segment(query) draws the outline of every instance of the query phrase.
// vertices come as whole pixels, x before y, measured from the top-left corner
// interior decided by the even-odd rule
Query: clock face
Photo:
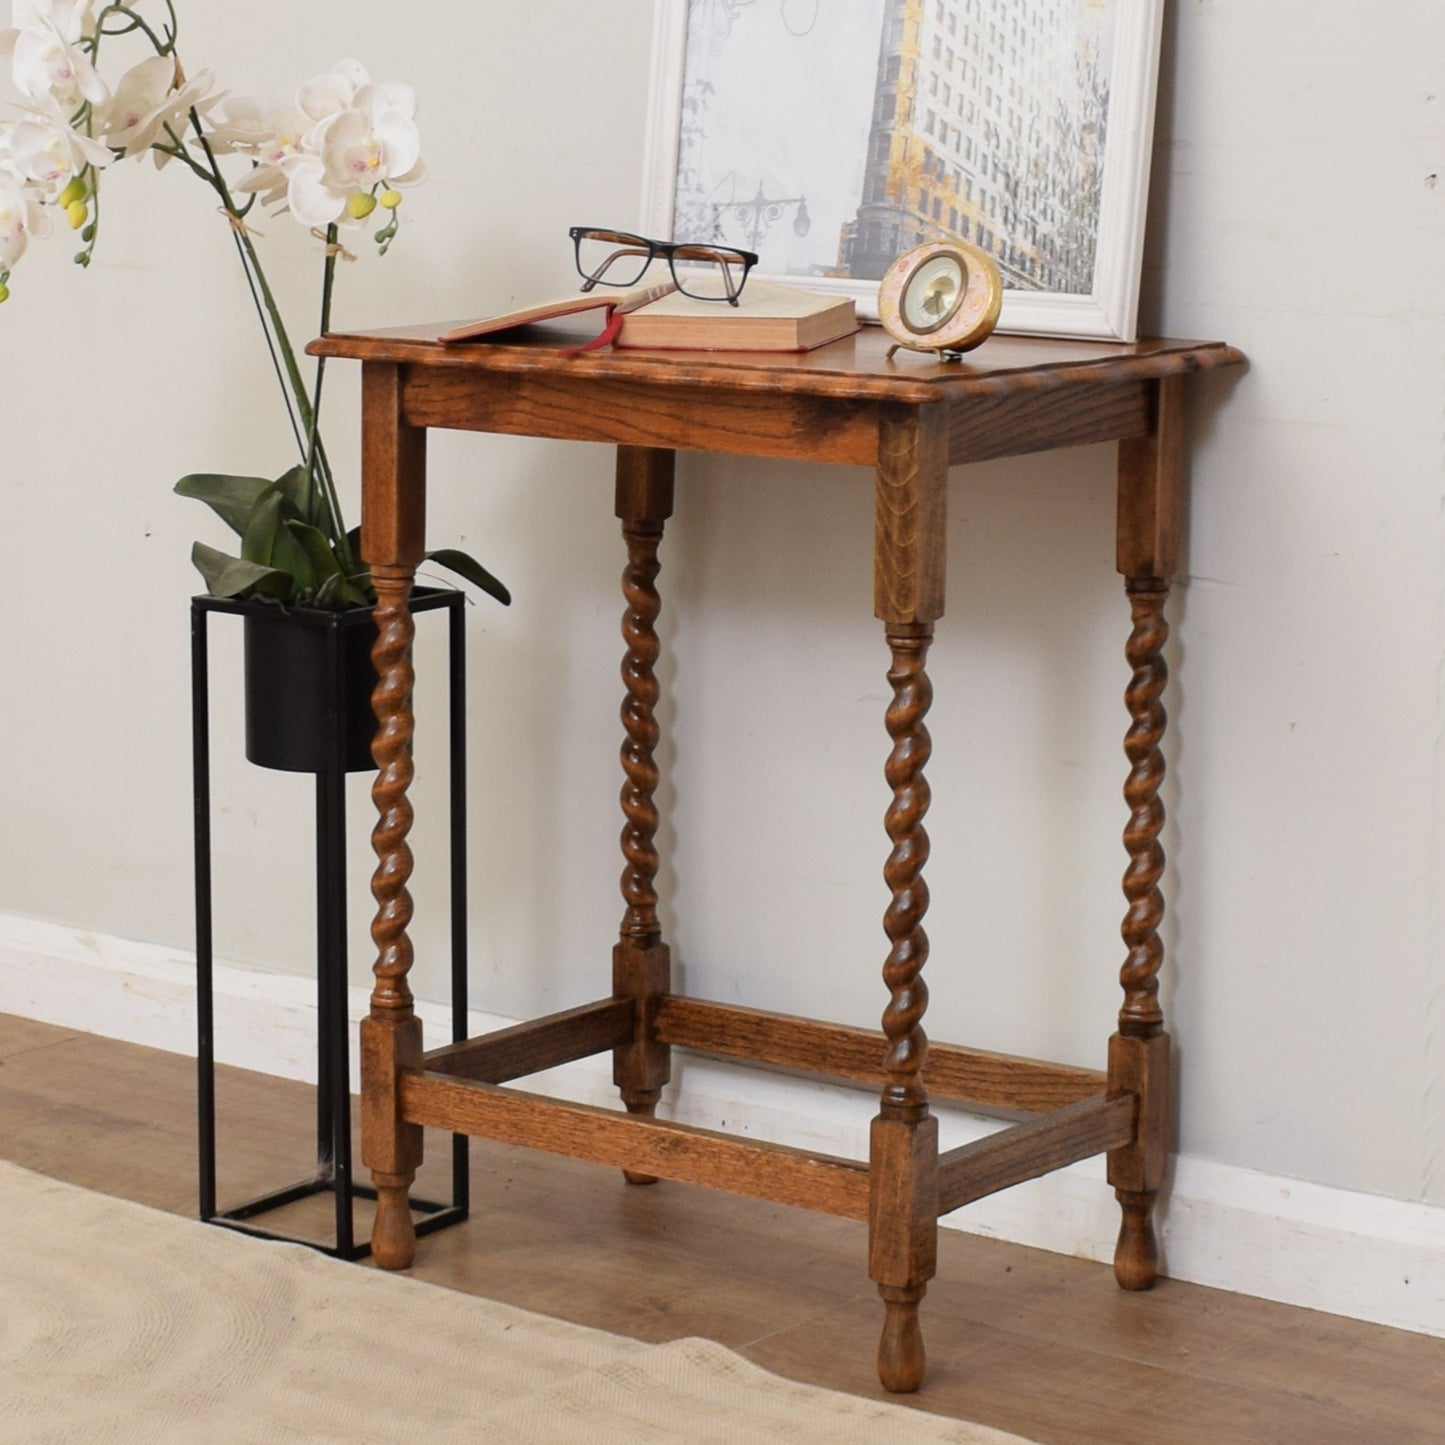
[[[901,345],[917,350],[958,352],[977,346],[991,333],[998,318],[1002,297],[1002,280],[995,262],[985,253],[962,242],[937,242],[918,247],[897,258],[884,276],[879,293],[879,318],[886,331]]]
[[[940,329],[956,314],[966,292],[967,274],[961,258],[956,253],[944,252],[924,260],[916,266],[906,280],[900,298],[900,309],[904,322],[912,332],[922,335]]]

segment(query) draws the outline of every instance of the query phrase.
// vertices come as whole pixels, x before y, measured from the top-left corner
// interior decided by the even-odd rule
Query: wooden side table
[[[1123,1288],[1148,1289],[1158,1270],[1151,1209],[1166,1163],[1169,1044],[1158,999],[1164,709],[1164,606],[1176,562],[1183,483],[1182,397],[1189,374],[1244,359],[1223,344],[1153,340],[1126,346],[996,337],[960,364],[884,355],[884,338],[874,330],[804,355],[616,352],[567,357],[558,348],[574,337],[540,333],[515,343],[443,348],[435,327],[326,336],[311,351],[363,361],[363,554],[371,561],[378,596],[377,709],[375,988],[362,1030],[363,1152],[379,1193],[372,1252],[382,1267],[405,1268],[414,1257],[415,1233],[407,1195],[421,1158],[423,1125],[521,1144],[621,1167],[633,1184],[665,1176],[868,1221],[869,1269],[886,1307],[877,1367],[887,1389],[914,1391],[925,1374],[918,1306],[936,1266],[936,1219],[970,1201],[1102,1151],[1124,1215],[1114,1265]],[[876,468],[874,608],[889,646],[887,911],[882,1033],[688,998],[674,992],[657,913],[657,574],[678,449],[870,465]],[[409,589],[424,547],[427,429],[454,428],[616,445],[616,509],[628,553],[624,576],[622,917],[609,997],[488,1036],[426,1052],[408,984],[412,739]],[[1125,897],[1123,1004],[1102,1072],[932,1043],[924,1036],[927,884],[928,645],[944,608],[946,473],[955,464],[1104,440],[1119,440],[1117,561],[1131,606]],[[881,1096],[866,1164],[654,1119],[673,1046],[878,1084]],[[625,1114],[504,1088],[513,1079],[610,1049]],[[1026,1113],[1027,1121],[940,1155],[929,1097]]]

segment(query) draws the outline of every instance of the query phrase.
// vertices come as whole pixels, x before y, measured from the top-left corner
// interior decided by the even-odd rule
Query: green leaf
[[[338,571],[325,579],[310,601],[310,605],[317,608],[343,610],[346,605],[345,600],[337,601],[345,583],[344,575]]]
[[[287,573],[228,555],[197,541],[192,548],[192,561],[204,579],[209,593],[217,597],[266,596],[284,602],[291,601],[293,588],[292,579]]]
[[[319,526],[325,521],[320,504],[319,490],[315,484],[314,478],[309,478],[304,466],[298,465],[291,468],[275,480],[275,485],[294,507],[299,517],[313,526]]]
[[[320,581],[320,585],[334,587],[339,584],[332,579],[345,580],[344,570],[335,554],[331,540],[319,529],[305,522],[290,520],[285,524],[292,537],[296,539],[307,558],[312,572]]]
[[[456,549],[444,548],[425,553],[424,558],[449,569],[491,596],[504,605],[510,605],[511,595],[505,585],[484,568],[468,554]]]
[[[359,525],[350,529],[346,535],[346,547],[344,551],[338,550],[346,564],[357,570],[359,580],[369,589],[370,583],[370,574],[361,552],[361,529]]]
[[[239,536],[244,536],[252,512],[262,493],[274,484],[264,478],[211,474],[189,474],[175,484],[174,490],[178,495],[203,501]]]
[[[262,494],[253,510],[242,538],[242,555],[249,560],[291,572],[302,591],[312,591],[319,585],[325,573],[317,574],[307,550],[291,531],[292,525],[306,525],[277,483],[271,483]]]
[[[288,504],[273,483],[266,483],[248,515],[241,533],[242,543],[241,550],[243,558],[264,566],[272,566],[278,537],[282,531]]]

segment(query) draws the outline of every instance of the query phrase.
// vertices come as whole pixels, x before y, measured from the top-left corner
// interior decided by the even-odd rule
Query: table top
[[[873,465],[883,453],[914,447],[892,428],[940,437],[927,454],[947,466],[1054,448],[1147,436],[1155,424],[1157,389],[1181,384],[1188,374],[1242,363],[1242,353],[1220,342],[1150,339],[1131,344],[997,335],[958,360],[941,363],[931,354],[901,352],[889,360],[887,335],[874,325],[832,344],[802,353],[622,349],[568,354],[593,331],[537,325],[499,339],[443,345],[437,338],[457,323],[329,334],[307,348],[314,355],[362,360],[372,372],[374,401],[366,417],[379,439],[392,424],[384,414],[394,404],[407,428],[457,428],[555,439]]]
[[[677,388],[743,393],[764,390],[776,394],[917,404],[960,400],[964,398],[1151,379],[1243,363],[1243,354],[1220,342],[1156,339],[1125,343],[996,335],[960,359],[941,363],[930,354],[902,352],[887,360],[888,336],[870,324],[855,335],[808,352],[739,352],[621,349],[567,355],[565,350],[585,340],[588,333],[560,325],[534,326],[498,339],[444,345],[436,338],[460,323],[450,321],[427,325],[328,334],[306,348],[314,355],[478,374],[568,372],[580,380],[641,384],[662,390]]]

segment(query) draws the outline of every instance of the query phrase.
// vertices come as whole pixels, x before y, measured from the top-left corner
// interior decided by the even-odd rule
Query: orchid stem
[[[272,363],[274,372],[281,390],[289,421],[298,450],[303,450],[305,444],[276,345],[266,320],[256,280],[247,261],[246,254],[238,235],[233,237],[255,308],[262,323],[263,334]]]
[[[283,390],[303,462],[311,466],[303,436],[311,437],[315,429],[312,407],[298,363],[275,298],[253,243],[243,227],[232,225],[233,233],[244,264],[259,291],[263,313],[263,325],[274,342],[287,383]],[[213,186],[230,218],[240,220],[240,213],[221,172],[213,151],[202,129],[199,114],[192,108],[190,118],[210,169],[189,162]]]
[[[317,467],[320,445],[319,426],[326,357],[319,357],[317,361],[311,411],[309,441],[306,460],[308,483],[314,480],[320,484],[344,566],[349,570],[354,568],[355,559],[351,557],[349,543],[346,537],[339,502],[329,467]],[[336,267],[337,227],[333,222],[327,226],[321,305],[320,334],[325,335],[329,329]]]
[[[110,4],[102,11],[97,23],[97,34],[117,35],[129,33],[136,30],[142,31],[150,41],[159,55],[168,56],[173,54],[176,40],[174,32],[169,42],[163,42],[146,21],[129,6],[122,4]],[[106,17],[112,14],[123,15],[129,22],[125,29],[118,31],[106,31],[102,29]],[[174,21],[174,10],[171,14]]]
[[[324,375],[324,358],[318,360],[314,397],[309,396],[294,349],[255,246],[243,225],[232,225],[234,237],[268,341],[308,484],[319,485],[333,538],[343,565],[354,570],[356,560],[351,553],[333,476],[319,432],[319,413]],[[229,218],[239,222],[241,215],[201,126],[199,114],[193,109],[189,116],[208,166],[200,166],[189,156],[183,157],[215,189]],[[323,285],[321,331],[328,329],[334,287],[336,227],[328,227]]]

